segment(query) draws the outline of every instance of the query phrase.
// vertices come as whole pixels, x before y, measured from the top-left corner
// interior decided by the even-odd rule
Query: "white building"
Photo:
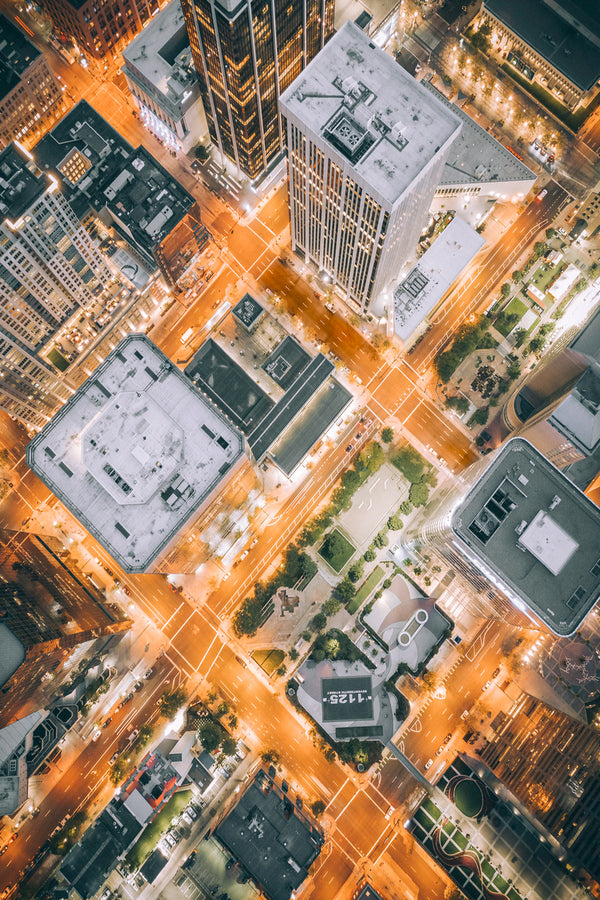
[[[347,22],[280,98],[280,110],[285,122],[288,157],[292,249],[332,279],[347,301],[351,301],[363,310],[396,280],[403,265],[413,255],[450,149],[461,129],[460,119],[371,41],[355,24]]]
[[[394,331],[405,347],[413,343],[424,328],[429,317],[438,305],[461,272],[485,243],[484,238],[473,229],[459,216],[455,216],[420,259],[417,264],[393,291],[394,305]]]
[[[168,148],[186,153],[197,143],[205,138],[208,130],[196,74],[193,63],[180,0],[171,0],[145,27],[123,51],[124,65],[122,71],[140,112],[141,120]]]
[[[206,508],[226,479],[245,458],[243,437],[144,334],[126,337],[27,447],[26,458],[29,466],[106,549],[126,572],[146,572],[158,556],[168,547],[186,522]]]

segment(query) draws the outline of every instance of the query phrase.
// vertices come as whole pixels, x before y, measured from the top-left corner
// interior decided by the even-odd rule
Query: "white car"
[[[164,837],[164,839],[168,845],[172,848],[176,847],[177,841],[175,837],[172,832],[167,832]]]
[[[183,814],[185,818],[186,814],[190,819],[195,820],[198,818],[198,813],[194,807],[192,806],[188,806],[185,810]]]
[[[184,822],[188,825],[190,826],[193,824],[193,820],[188,811],[184,811],[181,817],[183,821]]]
[[[426,772],[429,768],[430,768],[433,763],[433,758],[430,758],[425,764],[424,768]]]

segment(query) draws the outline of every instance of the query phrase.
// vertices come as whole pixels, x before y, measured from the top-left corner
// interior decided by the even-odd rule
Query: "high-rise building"
[[[469,593],[469,603],[479,614],[500,616],[525,624],[528,620],[562,637],[573,635],[600,596],[600,510],[569,479],[526,440],[516,437],[505,443],[493,457],[486,457],[467,471],[463,483],[440,493],[436,500],[405,533],[403,543],[419,553],[424,547],[438,553],[462,578]]]
[[[278,159],[283,147],[283,136],[278,107],[279,97],[321,49],[333,32],[334,0],[277,0],[271,3],[261,0],[183,0],[182,4],[211,139],[221,153],[233,161],[240,171],[254,179]]]
[[[75,41],[81,51],[90,56],[99,60],[108,56],[111,52],[124,46],[142,29],[144,25],[159,9],[159,0],[110,0],[100,3],[95,0],[44,0],[44,6],[51,17],[56,31],[61,32]]]
[[[16,25],[0,13],[0,145],[6,147],[12,140],[18,140],[29,148],[64,111],[63,92],[62,87],[49,67],[43,54]]]
[[[48,601],[47,587],[52,588],[52,580],[43,576],[34,584],[28,584],[27,577],[22,577],[19,583],[0,580],[0,727],[8,724],[21,715],[27,704],[48,678],[64,665],[76,648],[85,645],[89,648],[95,640],[125,631],[130,627],[130,621],[121,617],[113,619],[97,605],[93,616],[89,616],[81,625],[74,617],[78,613],[73,601],[77,598],[83,609],[94,611],[94,604],[68,569],[63,576],[73,595],[58,596],[51,605]]]
[[[347,299],[364,311],[371,301],[395,282],[403,265],[413,256],[449,151],[462,126],[459,118],[371,41],[358,27],[348,21],[283,95],[279,106],[286,125],[292,248],[335,283]]]
[[[207,126],[181,5],[180,0],[172,0],[151,20],[123,52],[124,65],[122,71],[140,112],[141,119],[154,134],[170,148],[187,152],[207,134]]]
[[[521,389],[507,404],[503,412],[504,423],[533,443],[549,460],[562,469],[574,483],[584,491],[600,471],[600,309],[597,309],[577,335],[564,347],[541,364],[527,380]]]
[[[600,857],[598,853],[598,835],[600,827],[600,735],[587,725],[577,721],[523,692],[506,715],[499,715],[491,724],[494,735],[480,752],[480,759],[506,786],[560,845],[571,864],[583,868],[596,880],[600,879]]]
[[[57,407],[69,397],[74,388],[68,377],[58,378],[59,372],[42,354],[43,349],[61,325],[77,310],[85,309],[102,293],[105,283],[110,280],[110,272],[100,253],[63,194],[55,177],[41,172],[28,152],[18,144],[11,144],[0,155],[0,405],[14,417],[30,425],[43,426]]]

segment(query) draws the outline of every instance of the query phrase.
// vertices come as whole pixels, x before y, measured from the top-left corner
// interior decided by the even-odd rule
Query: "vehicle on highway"
[[[128,737],[128,741],[131,742],[135,740],[139,734],[139,729],[135,729]]]
[[[193,327],[190,327],[181,335],[180,340],[181,343],[185,343],[192,337],[193,333]]]
[[[8,845],[4,845],[1,849],[0,847],[0,856],[7,852],[8,848]]]
[[[541,201],[547,194],[548,193],[547,189],[543,189],[537,196],[537,200]]]
[[[497,667],[492,673],[491,678],[493,678],[497,677],[500,672],[500,667]]]
[[[352,443],[345,448],[345,452],[349,453],[350,452],[352,451],[353,447]]]
[[[113,765],[117,759],[119,755],[119,751],[115,751],[111,757],[109,761],[109,765]]]
[[[108,727],[112,721],[112,717],[109,716],[104,722],[102,726],[103,729]]]
[[[327,310],[331,313],[335,313],[335,308],[332,302],[330,301],[326,301],[324,305]]]
[[[485,683],[482,687],[482,691],[484,691],[488,689],[492,684],[492,680],[489,680],[485,682]]]
[[[240,657],[236,655],[235,658],[238,663],[244,668],[247,668],[247,665],[245,661]]]
[[[460,715],[461,720],[465,720],[468,716],[469,714],[469,710],[467,709],[465,709],[461,715],[461,717]]]

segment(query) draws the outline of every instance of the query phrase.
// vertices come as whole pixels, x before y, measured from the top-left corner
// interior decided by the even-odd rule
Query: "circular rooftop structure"
[[[85,467],[119,505],[141,504],[146,502],[172,475],[181,463],[184,443],[183,429],[146,393],[122,392],[115,395],[82,432],[82,460]]]

